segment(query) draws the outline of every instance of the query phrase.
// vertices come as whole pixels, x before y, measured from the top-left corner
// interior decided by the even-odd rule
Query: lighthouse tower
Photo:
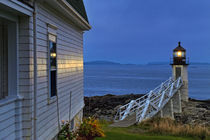
[[[182,101],[186,101],[188,102],[189,95],[188,94],[188,71],[189,59],[187,62],[186,55],[186,50],[181,46],[181,42],[179,42],[177,47],[173,50],[173,60],[171,64],[172,66],[172,72],[173,78],[177,79],[177,78],[181,77],[183,81],[184,84],[180,90],[181,96]]]

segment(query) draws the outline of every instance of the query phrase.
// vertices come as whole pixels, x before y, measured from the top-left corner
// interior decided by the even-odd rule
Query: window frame
[[[48,52],[49,50],[48,57],[49,62],[48,60],[49,66],[49,83],[50,85],[49,90],[50,96],[51,98],[55,96],[57,96],[57,36],[50,34],[48,34]],[[51,50],[51,42],[54,48],[55,46],[55,51],[56,55],[55,60],[55,67],[51,65],[51,56],[52,58],[51,53],[52,53]],[[52,92],[52,72],[55,72],[55,78],[54,76],[55,82],[55,86],[54,84],[55,88],[55,90],[56,91]],[[55,40],[51,40],[50,37],[51,36],[55,37]]]
[[[47,54],[48,58],[47,56],[48,72],[48,104],[50,104],[54,102],[56,102],[57,98],[56,100],[57,96],[57,85],[58,81],[57,83],[58,79],[57,81],[58,68],[57,63],[58,65],[57,60],[57,27],[51,24],[47,23],[48,30],[47,37],[47,44],[48,56]],[[55,66],[56,75],[55,80],[56,78],[56,95],[54,96],[52,96],[51,87],[51,61],[50,63],[51,59],[50,43],[50,41],[54,43],[56,43],[56,68]],[[50,35],[51,36],[55,37],[55,39],[53,40],[50,39]]]
[[[0,106],[8,103],[14,100],[18,99],[22,99],[23,97],[19,95],[19,56],[19,20],[17,16],[15,15],[10,14],[6,12],[2,11],[0,14],[0,18],[4,19],[8,22],[7,27],[8,25],[8,40],[14,40],[12,41],[8,41],[8,63],[8,95],[0,100]]]

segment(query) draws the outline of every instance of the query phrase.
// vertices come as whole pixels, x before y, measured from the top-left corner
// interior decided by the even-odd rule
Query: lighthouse
[[[184,84],[183,85],[181,89],[180,88],[181,97],[182,101],[184,101],[188,102],[189,97],[188,92],[188,72],[189,58],[187,61],[186,54],[186,49],[185,49],[181,46],[181,42],[178,42],[178,46],[173,50],[173,59],[171,63],[172,67],[172,75],[174,79],[176,79],[180,77],[182,78]]]

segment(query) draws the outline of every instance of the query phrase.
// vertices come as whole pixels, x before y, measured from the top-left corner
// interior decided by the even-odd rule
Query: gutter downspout
[[[37,59],[36,61],[37,57],[37,53],[36,50],[37,52],[36,45],[37,44],[36,39],[37,34],[36,31],[37,33],[36,24],[36,17],[37,19],[36,15],[37,11],[36,0],[34,0],[33,5],[34,9],[33,14],[33,41],[34,47],[33,45],[34,51],[33,50],[34,54],[34,109],[33,124],[33,135],[34,140],[37,140],[37,137],[36,128],[37,130],[36,126],[37,114],[36,110],[37,112],[37,104],[36,106],[37,98],[36,100],[37,94]]]

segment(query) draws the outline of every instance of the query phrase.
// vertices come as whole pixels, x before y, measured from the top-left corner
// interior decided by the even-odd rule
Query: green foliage
[[[62,121],[62,128],[58,135],[58,140],[92,140],[96,137],[105,137],[104,132],[101,128],[99,121],[93,118],[89,117],[89,118],[84,119],[82,123],[78,124],[78,130],[74,132],[72,131],[71,131],[70,127],[71,127],[69,122],[67,121]]]
[[[58,140],[71,140],[76,139],[77,135],[77,133],[71,131],[70,127],[70,123],[68,121],[64,122],[66,121],[62,121],[62,127],[61,125],[62,128],[58,135]]]
[[[93,118],[89,117],[90,118],[85,118],[81,124],[78,131],[78,135],[81,137],[85,137],[89,139],[92,139],[96,137],[104,137],[105,135],[104,136],[104,132],[101,128],[99,121]]]

